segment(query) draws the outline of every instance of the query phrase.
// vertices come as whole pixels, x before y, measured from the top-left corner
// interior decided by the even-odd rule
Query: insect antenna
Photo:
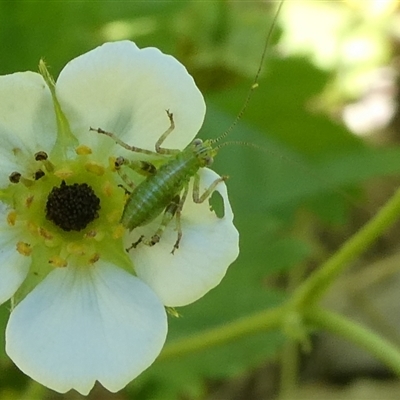
[[[242,145],[254,148],[259,150],[266,151],[269,153],[273,153],[269,151],[269,150],[250,142],[240,141],[228,141],[226,142],[220,143],[219,145],[214,148],[217,149],[217,150],[228,145]]]
[[[209,141],[212,143],[218,142],[229,135],[234,128],[242,117],[246,110],[249,102],[253,94],[254,90],[258,87],[258,83],[264,62],[271,38],[277,22],[277,19],[279,15],[284,2],[284,0],[282,0],[279,5],[272,22],[268,30],[262,54],[258,68],[252,84],[249,90],[246,98],[241,109],[233,122],[225,132],[218,137]]]
[[[362,202],[354,197],[343,189],[336,187],[334,183],[330,183],[326,178],[315,172],[313,170],[299,162],[262,146],[257,145],[253,143],[244,141],[235,141],[237,140],[223,142],[214,147],[216,151],[228,145],[239,145],[254,148],[274,157],[280,159],[298,169],[300,168],[306,173],[310,175],[324,187],[339,195],[359,210],[360,210],[368,217],[372,216],[371,212],[363,206]],[[244,114],[255,90],[258,86],[258,83],[272,35],[277,23],[278,18],[285,0],[281,0],[268,30],[258,68],[252,84],[249,89],[247,96],[240,110],[235,119],[225,132],[220,135],[219,137],[209,140],[210,143],[216,143],[227,137],[235,127]]]

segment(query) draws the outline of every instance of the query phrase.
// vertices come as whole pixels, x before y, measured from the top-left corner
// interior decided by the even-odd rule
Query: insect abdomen
[[[160,167],[155,174],[148,177],[140,184],[136,187],[127,200],[121,220],[122,225],[130,230],[148,223],[157,217],[171,202],[175,196],[181,192],[184,186],[200,167],[199,160],[190,153],[183,151],[165,164]]]

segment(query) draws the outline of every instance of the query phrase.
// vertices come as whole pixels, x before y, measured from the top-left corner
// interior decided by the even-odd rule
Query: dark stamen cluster
[[[81,184],[76,183],[68,186],[63,180],[60,187],[54,187],[48,196],[46,204],[46,217],[53,222],[59,227],[65,231],[79,231],[85,228],[91,222],[99,216],[98,212],[100,209],[100,200],[95,194],[92,188],[85,183]]]

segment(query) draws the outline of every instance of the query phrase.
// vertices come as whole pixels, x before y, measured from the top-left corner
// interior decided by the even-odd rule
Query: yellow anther
[[[16,246],[17,251],[22,255],[26,256],[30,256],[32,252],[32,249],[30,244],[23,242],[18,242]]]
[[[111,171],[115,172],[117,169],[115,164],[116,162],[116,157],[109,157],[108,161],[109,163],[109,167]]]
[[[108,222],[115,224],[116,223],[120,220],[121,216],[121,210],[113,210],[112,212],[108,213],[106,217]]]
[[[85,169],[89,172],[93,173],[98,176],[102,176],[105,172],[105,169],[103,165],[99,163],[92,161],[90,161],[85,164]]]
[[[31,205],[34,199],[34,196],[32,195],[28,197],[25,201],[26,206],[28,209]]]
[[[87,155],[92,154],[92,149],[89,147],[85,145],[79,145],[75,150],[78,156],[79,155]]]
[[[96,253],[89,259],[89,263],[93,264],[99,260],[100,256],[98,253]]]
[[[96,237],[97,233],[97,231],[95,230],[90,230],[89,232],[85,233],[84,237],[87,238],[92,238]]]
[[[83,245],[78,243],[72,242],[67,245],[66,249],[69,253],[79,255],[84,255],[87,251],[86,246]]]
[[[62,268],[67,266],[68,265],[67,261],[59,256],[54,256],[50,258],[49,261],[50,264],[55,267],[60,267]]]
[[[69,178],[74,175],[74,172],[69,168],[62,168],[54,172],[54,175],[61,179],[65,179]]]
[[[121,225],[123,224],[119,224],[114,230],[112,234],[112,238],[114,239],[118,239],[122,237],[123,237],[124,234],[126,229]]]
[[[103,231],[92,230],[88,232],[83,236],[88,239],[93,239],[97,242],[100,242],[104,237],[105,236]]]
[[[10,212],[7,216],[7,222],[10,226],[14,226],[16,221],[17,215],[16,211],[14,210]]]
[[[38,234],[39,232],[38,226],[34,223],[32,221],[28,221],[27,224],[27,228],[30,233],[34,235]]]
[[[38,228],[39,235],[43,237],[44,239],[48,240],[52,240],[54,238],[52,234],[47,230],[41,227]]]
[[[111,197],[114,191],[113,188],[113,186],[110,181],[106,181],[103,186],[103,192],[106,196]]]
[[[22,152],[23,151],[19,148],[12,148],[12,151],[15,156],[16,156]]]

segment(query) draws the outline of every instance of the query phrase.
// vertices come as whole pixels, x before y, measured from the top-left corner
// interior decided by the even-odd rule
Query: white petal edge
[[[81,142],[95,148],[99,140],[108,151],[113,140],[89,131],[89,127],[100,128],[114,133],[129,144],[153,150],[157,140],[170,125],[166,110],[170,110],[174,114],[175,128],[163,145],[170,148],[183,148],[195,137],[203,122],[205,113],[205,103],[202,95],[184,66],[171,56],[164,54],[156,48],[139,49],[132,41],[120,41],[105,44],[69,62],[61,72],[56,85],[58,99],[64,112],[69,120],[73,133],[78,136]],[[119,147],[121,153],[126,151]]]
[[[239,253],[239,235],[233,223],[233,214],[229,203],[226,185],[222,183],[215,188],[220,194],[224,202],[224,218],[219,218],[210,210],[208,200],[201,204],[196,204],[191,200],[192,186],[189,192],[188,198],[184,206],[181,219],[183,235],[179,249],[172,256],[171,251],[176,240],[175,221],[169,224],[159,243],[152,247],[141,245],[130,251],[137,275],[150,286],[167,306],[183,306],[194,302],[220,283],[230,265],[237,257]],[[142,234],[148,237],[154,234],[160,223],[160,217],[157,220],[146,226],[134,230],[126,241],[127,245],[133,242]],[[201,178],[201,192],[219,177],[214,171],[203,168],[200,172]]]
[[[31,262],[31,258],[20,254],[17,250],[16,247],[20,233],[18,229],[11,229],[6,220],[7,208],[0,202],[0,305],[12,297],[25,279],[28,273]]]
[[[22,72],[9,75],[0,76],[0,152],[0,186],[9,185],[8,175],[15,170],[21,173],[28,173],[28,164],[33,165],[34,154],[39,151],[50,152],[55,143],[57,130],[54,109],[50,92],[41,75],[31,72]]]
[[[69,267],[56,269],[21,302],[12,312],[6,330],[6,351],[9,356],[22,371],[40,383],[63,394],[72,388],[85,395],[89,393],[96,380],[112,393],[121,389],[144,370],[151,365],[161,350],[166,338],[167,328],[166,313],[159,299],[146,285],[137,278],[120,269],[98,260],[95,266],[86,268]]]

